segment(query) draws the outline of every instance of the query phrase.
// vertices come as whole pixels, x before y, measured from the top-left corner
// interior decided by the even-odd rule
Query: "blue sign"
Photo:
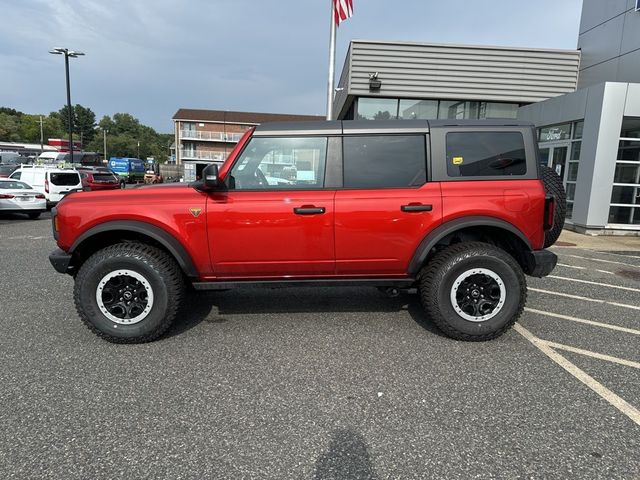
[[[635,9],[636,11],[640,11],[640,0],[636,0],[636,4]]]

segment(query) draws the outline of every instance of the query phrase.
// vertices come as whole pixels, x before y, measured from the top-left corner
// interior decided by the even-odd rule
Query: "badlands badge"
[[[190,208],[189,210],[192,215],[196,218],[201,214],[202,209],[200,208]]]

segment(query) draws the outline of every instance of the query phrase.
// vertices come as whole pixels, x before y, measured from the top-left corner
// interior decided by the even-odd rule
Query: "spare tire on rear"
[[[554,220],[552,228],[545,232],[544,248],[548,248],[556,242],[560,235],[564,226],[566,211],[566,195],[561,178],[553,169],[543,165],[540,165],[540,177],[543,183],[546,194],[554,197],[555,201]]]

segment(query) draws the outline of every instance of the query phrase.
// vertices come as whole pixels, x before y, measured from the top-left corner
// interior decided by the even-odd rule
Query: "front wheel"
[[[492,245],[479,242],[463,242],[446,248],[437,254],[422,270],[419,277],[419,290],[422,303],[428,317],[448,336],[458,340],[475,341],[486,341],[500,336],[516,322],[524,308],[527,293],[526,280],[519,264],[505,251]]]
[[[80,269],[75,279],[74,296],[77,311],[82,321],[98,336],[115,343],[141,343],[154,340],[167,330],[175,318],[184,295],[184,282],[182,273],[175,261],[163,250],[142,243],[120,243],[100,250],[87,259]]]

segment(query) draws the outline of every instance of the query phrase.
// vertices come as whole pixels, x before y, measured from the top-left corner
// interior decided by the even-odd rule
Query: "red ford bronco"
[[[427,317],[451,338],[475,341],[494,339],[515,323],[524,308],[527,291],[525,275],[546,276],[555,267],[557,256],[544,249],[555,242],[564,224],[564,191],[557,175],[539,164],[534,126],[516,121],[389,121],[348,121],[280,123],[264,124],[248,131],[222,166],[211,164],[204,171],[202,180],[189,184],[167,184],[120,191],[75,193],[66,197],[53,212],[53,228],[58,247],[49,257],[56,271],[71,274],[75,278],[74,299],[79,316],[92,331],[109,341],[127,343],[152,341],[165,332],[178,314],[187,284],[198,290],[225,289],[246,286],[326,286],[371,285],[395,292],[399,289],[417,287]]]

